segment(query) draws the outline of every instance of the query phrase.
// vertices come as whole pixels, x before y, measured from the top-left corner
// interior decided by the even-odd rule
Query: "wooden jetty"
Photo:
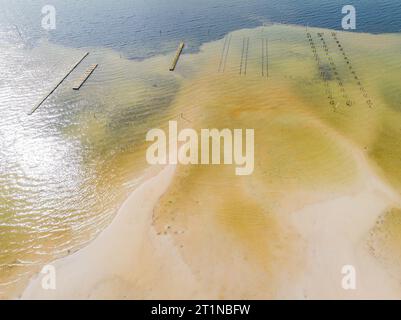
[[[98,66],[98,64],[93,64],[95,65],[91,65],[89,69],[86,70],[84,74],[83,74],[81,78],[77,79],[77,80],[73,88],[73,90],[79,90]]]
[[[28,113],[28,115],[32,115],[50,96],[64,81],[76,68],[89,54],[89,52],[86,52],[78,62],[73,65],[69,71],[54,87],[45,97],[41,99],[39,103],[34,106]]]
[[[185,45],[184,42],[181,42],[178,48],[175,56],[171,66],[169,70],[172,71],[174,71],[178,62],[180,56]]]

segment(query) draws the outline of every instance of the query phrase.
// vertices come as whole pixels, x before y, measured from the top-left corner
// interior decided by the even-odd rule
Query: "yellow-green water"
[[[324,30],[285,26],[271,26],[250,30],[241,30],[231,34],[231,45],[224,71],[218,72],[225,41],[205,45],[199,57],[185,57],[184,65],[198,65],[202,67],[192,78],[185,81],[172,107],[183,112],[185,117],[180,123],[180,127],[211,128],[251,128],[255,130],[255,170],[253,175],[246,177],[235,177],[233,167],[206,166],[180,167],[171,188],[163,197],[154,215],[154,224],[159,232],[170,234],[182,251],[188,265],[207,283],[215,283],[221,275],[217,270],[230,270],[225,276],[230,279],[219,283],[231,283],[221,297],[239,297],[232,293],[238,288],[245,289],[243,284],[259,279],[260,292],[241,291],[244,296],[260,298],[275,297],[274,289],[280,273],[297,274],[290,271],[307,263],[302,239],[288,222],[285,213],[303,208],[306,204],[331,199],[354,189],[359,173],[353,150],[344,147],[343,141],[364,154],[374,169],[399,193],[400,174],[396,168],[400,163],[400,114],[395,110],[400,102],[392,84],[386,84],[387,77],[398,72],[396,49],[401,40],[399,35],[359,35]],[[262,69],[262,39],[268,39],[269,64],[268,79]],[[244,44],[249,37],[250,46],[246,76],[241,68]],[[321,62],[318,66],[308,39],[309,32]],[[323,79],[327,79],[328,92]],[[254,275],[262,272],[261,278]]]
[[[73,252],[92,239],[109,224],[122,200],[140,183],[146,165],[143,148],[146,131],[166,120],[168,108],[179,87],[179,79],[167,72],[162,73],[161,58],[141,62],[127,61],[114,52],[95,48],[74,50],[43,43],[37,48],[16,48],[4,45],[4,58],[1,62],[1,68],[12,82],[1,84],[9,90],[1,90],[0,108],[2,113],[0,121],[1,146],[0,163],[0,297],[8,297],[20,291],[30,277],[46,262]],[[26,113],[64,74],[86,50],[92,53],[60,87],[31,117]],[[99,63],[99,67],[80,91],[76,92],[72,90],[73,83],[91,63]],[[8,68],[11,64],[17,67]]]
[[[174,221],[212,221],[224,230],[222,234],[241,243],[245,257],[257,261],[261,268],[274,272],[271,260],[290,259],[297,261],[297,241],[279,222],[276,211],[296,195],[320,190],[335,193],[351,186],[357,172],[352,157],[336,140],[337,135],[347,139],[366,154],[373,164],[398,191],[401,186],[401,139],[401,125],[398,51],[401,41],[400,35],[378,35],[342,33],[336,34],[351,65],[350,69],[331,31],[279,25],[255,28],[233,32],[227,56],[222,51],[226,39],[204,45],[199,54],[182,55],[175,74],[168,71],[174,53],[140,62],[123,59],[115,52],[94,48],[84,48],[93,52],[86,63],[99,63],[99,68],[79,93],[70,90],[73,80],[85,70],[85,65],[81,66],[54,96],[30,118],[25,113],[79,55],[80,51],[58,47],[45,43],[35,49],[17,49],[6,51],[11,60],[18,54],[26,72],[16,69],[8,76],[15,79],[11,87],[20,92],[0,104],[3,115],[0,125],[3,147],[1,152],[0,247],[0,294],[6,297],[20,289],[31,275],[44,263],[78,249],[109,224],[121,201],[140,181],[145,169],[146,131],[156,127],[166,127],[168,120],[176,119],[181,127],[208,128],[255,128],[255,175],[243,178],[235,177],[233,167],[181,167],[171,189],[162,200],[155,215],[157,229],[162,230]],[[246,74],[240,66],[244,40],[250,38]],[[321,61],[319,70],[307,37],[309,31]],[[321,73],[322,69],[335,103],[330,104]],[[263,42],[268,39],[268,69],[262,53]],[[323,32],[329,55],[325,52],[318,34]],[[347,99],[343,94],[334,70],[339,74]],[[198,263],[202,263],[203,248],[192,248],[199,250]],[[188,237],[204,236],[194,229]],[[264,251],[262,243],[269,243],[269,250]],[[198,220],[201,215],[207,216],[207,220]],[[0,63],[5,71],[6,59]]]

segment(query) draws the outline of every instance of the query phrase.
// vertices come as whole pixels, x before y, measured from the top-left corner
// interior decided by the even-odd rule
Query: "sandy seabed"
[[[329,30],[308,29],[319,45],[318,32],[324,32],[347,96],[341,94],[325,56],[324,48],[318,45],[318,50],[332,95],[338,99],[334,106],[328,103],[324,85],[308,45],[304,27],[273,26],[233,32],[231,38],[204,45],[198,54],[184,55],[177,70],[182,86],[171,108],[174,115],[180,114],[180,127],[207,128],[255,128],[255,174],[249,177],[236,177],[232,166],[166,166],[134,191],[121,208],[112,224],[87,247],[54,263],[57,273],[57,290],[42,290],[42,274],[35,277],[22,295],[23,299],[312,299],[401,299],[400,268],[385,252],[391,240],[376,235],[387,231],[376,227],[390,209],[401,206],[398,181],[393,172],[393,155],[399,152],[399,146],[384,139],[381,133],[386,122],[390,125],[400,117],[391,110],[391,101],[384,101],[376,84],[382,81],[378,72],[370,71],[376,76],[370,77],[364,67],[375,55],[377,41],[387,41],[389,56],[401,40],[395,36],[354,35],[338,32],[338,37],[355,61],[356,68],[366,80],[366,87],[376,105],[370,109],[366,104]],[[344,290],[342,286],[342,267],[350,264],[356,269],[356,290]],[[269,76],[260,61],[260,44],[269,37]],[[247,71],[244,75],[242,44],[250,37],[251,48],[247,55]],[[345,104],[350,97],[354,101],[351,107]],[[232,44],[226,57],[227,43]],[[385,150],[378,152],[378,142]]]
[[[354,299],[395,298],[400,297],[400,288],[371,255],[364,244],[364,238],[376,220],[389,204],[399,200],[398,196],[370,171],[360,154],[354,153],[359,159],[364,178],[359,187],[352,192],[332,199],[307,205],[302,209],[290,214],[290,219],[294,229],[301,235],[304,246],[304,263],[294,267],[290,274],[286,274],[289,270],[287,265],[284,274],[275,273],[280,280],[275,279],[276,287],[273,295],[271,287],[261,288],[257,282],[248,281],[229,294],[219,294],[223,288],[232,286],[230,278],[237,277],[240,285],[242,269],[249,269],[249,261],[242,259],[243,266],[233,265],[231,269],[214,270],[214,278],[221,280],[212,284],[198,272],[193,272],[180,251],[188,242],[184,241],[179,245],[166,233],[160,234],[154,226],[153,219],[154,208],[171,183],[176,170],[176,166],[168,166],[137,189],[122,206],[114,222],[90,245],[74,254],[54,263],[57,273],[57,290],[42,290],[42,275],[33,280],[23,294],[22,299],[185,299],[248,298],[316,299],[350,298]],[[341,268],[347,264],[356,265],[358,274],[357,291],[344,291],[341,286]],[[212,240],[213,234],[207,232],[208,225],[201,225],[202,232],[207,236],[202,243],[188,244],[192,246],[200,246]],[[272,277],[268,271],[265,275],[255,268],[253,277]],[[220,252],[220,259],[232,259],[233,252]],[[208,261],[204,261],[205,269],[213,269],[216,265],[208,266]],[[249,296],[242,293],[247,291]]]

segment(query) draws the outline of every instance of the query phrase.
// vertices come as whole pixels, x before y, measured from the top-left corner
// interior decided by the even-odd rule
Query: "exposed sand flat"
[[[379,177],[370,167],[362,152],[354,148],[353,153],[358,165],[360,176],[360,185],[353,193],[347,194],[325,201],[306,206],[298,211],[291,213],[294,225],[307,240],[308,246],[306,253],[307,266],[301,279],[297,286],[301,295],[297,298],[320,299],[401,299],[401,286],[372,255],[366,243],[369,232],[383,213],[392,205],[401,203],[401,197]],[[343,276],[340,272],[345,265],[355,266],[357,283],[357,289],[348,291],[342,289],[341,282]],[[292,296],[291,291],[295,289],[289,284],[290,292],[284,289],[283,297]]]
[[[252,239],[252,235],[243,229],[240,241],[250,253],[246,260],[242,255],[241,245],[221,238],[221,232],[209,218],[205,219],[196,228],[192,223],[185,226],[193,232],[175,242],[170,232],[157,232],[152,221],[155,204],[167,189],[173,178],[175,167],[170,165],[138,188],[123,205],[114,221],[92,244],[80,251],[53,264],[57,271],[57,290],[42,290],[40,276],[33,280],[23,294],[22,299],[121,299],[226,298],[282,298],[286,299],[377,298],[401,298],[401,288],[368,252],[364,242],[367,233],[381,213],[392,203],[399,201],[399,197],[380,180],[369,168],[359,153],[355,153],[363,177],[360,186],[354,193],[306,206],[301,210],[290,213],[291,221],[305,243],[303,264],[297,264],[295,269],[287,265],[292,259],[283,260],[269,249],[268,243],[264,243],[257,229],[248,230],[255,233],[258,238]],[[357,291],[346,291],[341,288],[341,267],[349,263],[357,268]],[[279,229],[270,220],[270,225],[261,224],[260,228],[265,232],[271,233],[268,239],[277,243]],[[266,261],[253,260],[252,249],[245,244],[249,241],[252,246],[260,242],[265,253],[258,252],[254,257],[265,257]],[[275,263],[285,267],[286,276],[270,267]],[[280,244],[282,250],[289,250],[291,246],[289,242]],[[234,201],[228,214],[235,214],[234,206],[242,204]],[[186,245],[199,250],[195,254],[184,249]],[[197,262],[193,260],[197,254],[207,259]],[[197,238],[198,232],[205,236],[204,240]],[[247,221],[241,219],[243,228],[246,228]],[[249,208],[249,203],[239,210]],[[228,244],[236,249],[230,251]],[[202,245],[208,241],[208,248]]]
[[[57,290],[43,290],[41,286],[41,277],[34,278],[21,298],[26,299],[125,299],[158,298],[161,291],[166,293],[165,298],[185,298],[184,292],[175,289],[185,288],[191,291],[195,298],[197,286],[192,274],[188,270],[169,242],[168,237],[155,240],[155,232],[151,227],[151,220],[153,208],[156,202],[167,188],[173,176],[175,168],[174,166],[168,166],[158,175],[152,178],[136,190],[124,204],[112,225],[105,230],[95,241],[85,248],[70,256],[54,263],[57,273]]]

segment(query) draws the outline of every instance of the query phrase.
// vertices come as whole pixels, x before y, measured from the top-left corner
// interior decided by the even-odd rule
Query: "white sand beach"
[[[92,243],[87,247],[69,256],[54,263],[57,275],[57,290],[42,290],[41,281],[42,276],[37,276],[30,284],[23,294],[22,299],[127,299],[156,298],[160,297],[160,292],[164,292],[166,298],[186,298],[185,293],[180,289],[184,288],[195,291],[195,283],[193,277],[182,262],[167,238],[159,237],[156,242],[156,235],[151,226],[152,213],[154,205],[169,185],[175,170],[175,166],[168,166],[136,190],[127,200],[120,210],[114,222]]]

